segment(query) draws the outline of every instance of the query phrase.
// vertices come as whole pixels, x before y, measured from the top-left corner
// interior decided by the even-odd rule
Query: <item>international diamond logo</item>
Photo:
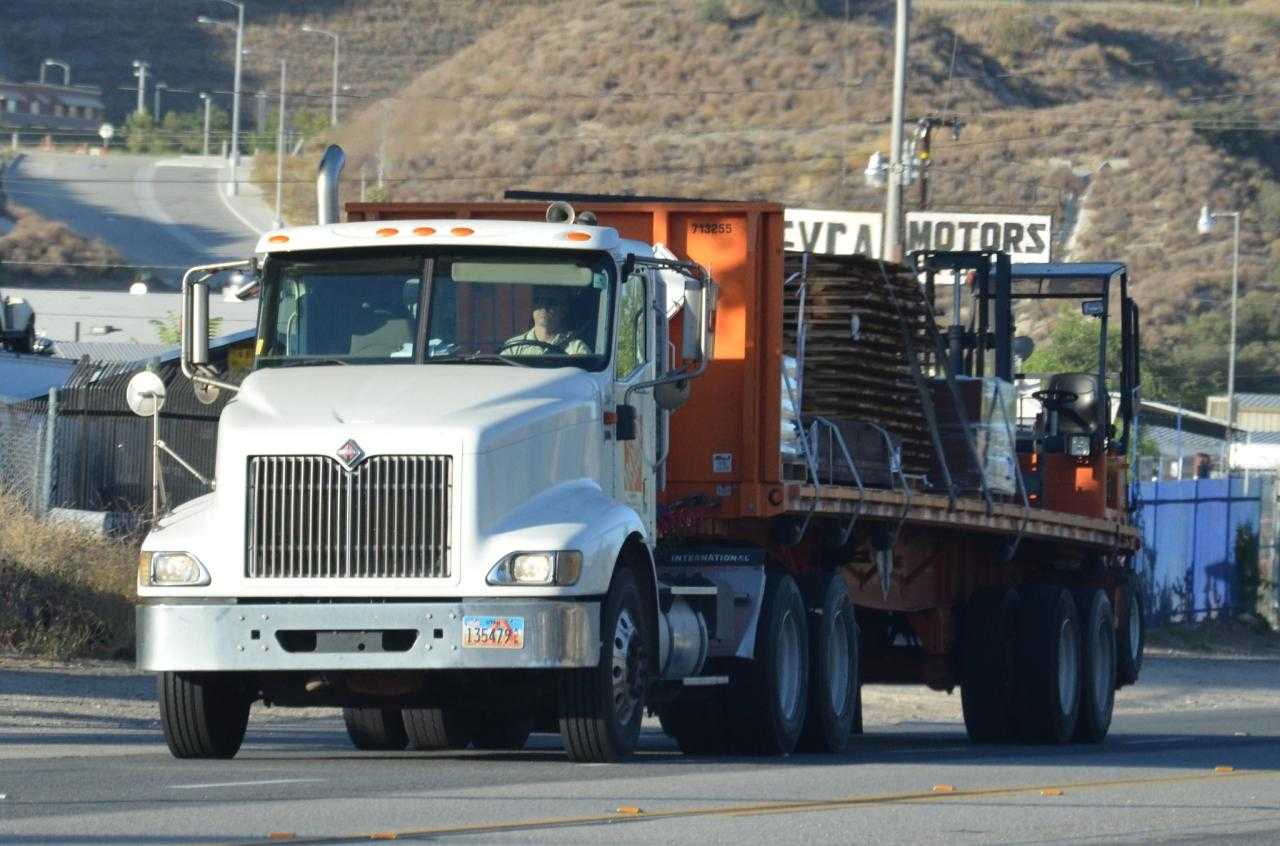
[[[347,470],[350,471],[366,456],[362,448],[352,439],[349,440],[336,450],[336,456]]]

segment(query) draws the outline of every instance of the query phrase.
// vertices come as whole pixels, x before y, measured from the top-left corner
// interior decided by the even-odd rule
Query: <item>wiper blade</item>
[[[318,357],[316,358],[294,359],[279,359],[267,358],[262,360],[269,362],[274,366],[279,367],[290,367],[335,364],[346,366],[350,366],[350,362],[338,358],[330,357]]]
[[[518,367],[529,367],[524,363],[495,353],[473,353],[468,355],[435,356],[426,358],[424,363],[500,363]]]

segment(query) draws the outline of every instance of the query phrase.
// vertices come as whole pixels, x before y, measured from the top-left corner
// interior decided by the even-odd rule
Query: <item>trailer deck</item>
[[[1141,547],[1141,533],[1125,519],[1098,519],[1015,504],[996,502],[989,508],[983,499],[958,496],[953,502],[948,496],[921,492],[867,488],[862,491],[848,485],[788,485],[788,510],[795,514],[854,516],[909,525],[934,527],[1023,537],[1028,539],[1065,541],[1107,551],[1122,553],[1134,552]]]

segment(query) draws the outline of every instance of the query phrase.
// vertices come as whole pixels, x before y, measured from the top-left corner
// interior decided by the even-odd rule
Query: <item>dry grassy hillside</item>
[[[1053,212],[1060,256],[1076,258],[1112,258],[1130,261],[1153,350],[1173,360],[1188,334],[1218,334],[1230,277],[1230,231],[1203,238],[1194,231],[1200,204],[1243,211],[1242,278],[1250,315],[1276,310],[1280,288],[1280,86],[1280,3],[1190,5],[1186,3],[1012,3],[936,0],[918,3],[911,47],[910,116],[958,116],[967,123],[959,140],[935,134],[931,208]],[[525,8],[417,78],[394,103],[386,132],[388,184],[392,198],[492,199],[508,188],[771,199],[798,205],[875,210],[882,194],[863,185],[861,171],[871,150],[887,150],[892,47],[886,4],[854,3],[850,22],[815,3],[798,13],[769,13],[767,0],[611,1]],[[1259,321],[1243,326],[1239,389],[1274,389],[1280,337]],[[382,139],[384,114],[371,108],[338,133],[357,166],[375,161]],[[1176,367],[1225,368],[1223,362],[1181,361]]]
[[[229,110],[233,73],[234,31],[196,23],[199,14],[234,23],[236,9],[217,0],[5,0],[0,5],[0,28],[9,36],[0,40],[0,77],[23,81],[37,79],[42,59],[52,56],[72,64],[73,82],[103,87],[112,117],[121,122],[135,104],[136,92],[131,60],[150,61],[154,74],[147,85],[161,80],[180,92],[165,94],[162,109],[192,110],[201,106],[194,93],[205,89],[221,92],[221,105]],[[327,112],[331,88],[332,41],[300,30],[305,23],[335,32],[342,38],[341,83],[353,86],[343,94],[342,109],[353,108],[397,89],[441,58],[450,55],[508,16],[510,11],[537,0],[246,0],[244,87],[247,93],[265,88],[274,97],[278,88],[279,58],[289,61],[290,91],[296,102]],[[245,107],[246,126],[252,123],[255,109],[250,101]],[[61,70],[51,69],[51,80],[61,81]]]

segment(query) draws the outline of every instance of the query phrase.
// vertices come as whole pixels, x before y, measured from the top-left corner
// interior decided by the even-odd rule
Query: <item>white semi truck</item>
[[[1040,611],[1026,682],[1038,695],[1018,713],[1072,735],[1079,719],[1106,734],[1120,633],[1133,629],[1125,585],[1115,571],[1136,538],[1122,513],[1086,518],[913,492],[898,471],[888,489],[820,482],[821,446],[840,436],[802,434],[801,458],[783,451],[802,431],[792,387],[783,374],[783,218],[779,205],[595,198],[590,215],[558,203],[352,205],[339,223],[336,188],[342,152],[332,147],[320,167],[320,224],[269,231],[251,261],[193,268],[184,276],[183,370],[204,394],[233,390],[219,423],[214,491],[163,514],[144,542],[138,573],[138,666],[159,673],[159,710],[170,750],[178,757],[231,757],[243,742],[251,703],[342,706],[352,741],[360,748],[520,748],[532,730],[558,729],[573,761],[611,761],[632,753],[647,709],[688,753],[840,751],[858,729],[862,654],[854,597],[876,606],[867,621],[898,677],[945,688],[968,683],[983,738],[1012,730],[1009,676],[993,670],[959,676],[991,643],[973,635],[962,645],[953,622],[978,588],[956,589],[954,574],[1019,537],[1024,557],[1052,544],[1057,562],[1074,555],[1107,565],[1076,585],[1084,569],[1043,576],[1025,601]],[[246,274],[241,294],[261,300],[253,371],[237,386],[210,367],[206,338],[210,280],[232,270]],[[1014,562],[972,602],[999,609],[998,632],[1016,608],[1018,582],[1036,582],[1034,567]],[[891,563],[909,559],[926,537],[934,551],[903,600]],[[1054,628],[1074,607],[1068,587],[1084,592],[1091,618]],[[914,660],[896,662],[895,636],[919,627]],[[988,594],[1001,580],[1013,599],[993,605]],[[916,595],[934,582],[951,585],[942,597]]]

